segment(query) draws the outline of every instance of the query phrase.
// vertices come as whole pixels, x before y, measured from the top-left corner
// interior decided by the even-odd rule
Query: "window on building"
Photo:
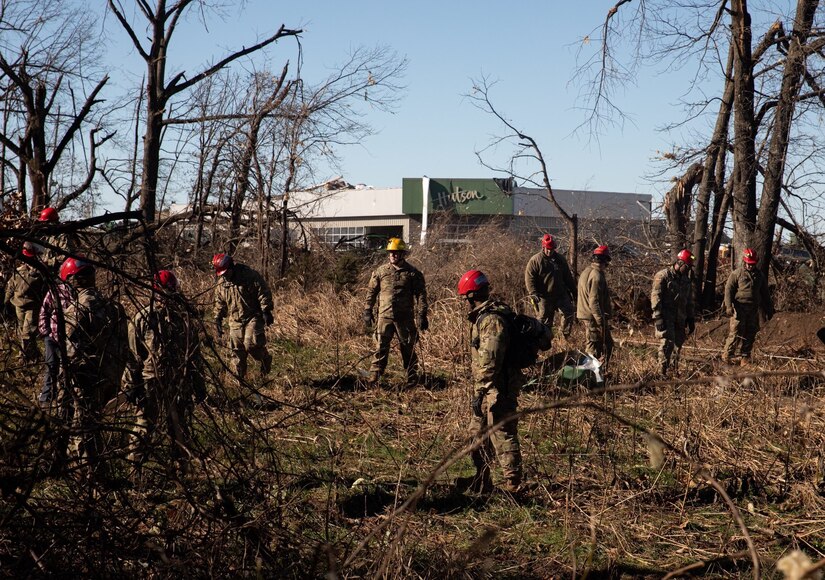
[[[366,241],[364,237],[365,233],[365,227],[350,226],[346,227],[340,227],[318,228],[313,228],[313,233],[320,242],[341,248],[358,248],[365,247]]]

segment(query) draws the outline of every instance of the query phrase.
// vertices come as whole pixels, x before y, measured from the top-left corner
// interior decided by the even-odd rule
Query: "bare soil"
[[[803,354],[810,351],[825,352],[825,347],[817,337],[817,331],[825,325],[825,313],[819,312],[808,313],[784,312],[779,312],[761,328],[757,339],[761,348],[766,351],[775,354]],[[724,342],[729,330],[729,318],[724,318],[697,324],[697,339],[709,339],[720,344]]]

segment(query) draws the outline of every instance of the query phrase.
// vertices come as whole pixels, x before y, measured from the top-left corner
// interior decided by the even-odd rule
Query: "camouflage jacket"
[[[577,318],[584,320],[593,320],[598,324],[602,326],[606,319],[612,317],[612,304],[604,272],[595,264],[591,264],[580,274],[578,285],[577,312]]]
[[[470,340],[471,348],[471,361],[474,393],[485,393],[493,388],[503,391],[508,391],[517,395],[523,381],[523,375],[519,369],[509,368],[504,364],[510,339],[508,328],[504,318],[496,313],[506,314],[512,311],[506,304],[492,300],[487,300],[469,313],[468,320],[472,323]]]
[[[724,306],[726,310],[735,309],[736,306],[741,304],[758,309],[770,317],[773,313],[772,303],[769,294],[766,280],[762,273],[756,268],[749,270],[741,267],[731,272],[725,285]]]
[[[39,310],[45,294],[46,286],[42,274],[36,269],[24,263],[18,266],[11,274],[5,290],[5,302],[23,310]]]
[[[127,324],[125,312],[120,303],[104,298],[97,289],[93,288],[77,288],[75,296],[65,311],[67,365],[75,372],[79,372],[84,381],[77,385],[84,389],[94,388],[94,391],[87,391],[86,395],[92,395],[96,403],[103,404],[117,395],[128,355],[128,341],[126,329]],[[97,382],[88,382],[89,377],[95,378]]]
[[[146,380],[159,379],[167,386],[179,389],[185,384],[187,376],[191,376],[198,371],[198,362],[200,355],[200,344],[197,328],[194,320],[190,320],[185,305],[173,301],[157,300],[139,311],[129,325],[128,334],[129,346],[131,355],[127,363],[125,384],[129,387],[141,386]]]
[[[71,360],[82,362],[94,362],[99,365],[100,359],[104,358],[112,330],[112,306],[109,301],[104,298],[96,288],[77,288],[74,296],[65,311],[66,325],[66,352]]]
[[[221,322],[223,318],[228,316],[230,322],[244,323],[267,312],[271,313],[274,307],[271,292],[268,285],[264,279],[257,271],[243,264],[235,264],[231,281],[226,275],[219,277],[214,296],[215,314],[216,321]]]
[[[77,252],[77,244],[74,236],[64,233],[47,236],[44,240],[45,243],[59,249],[53,249],[44,245],[42,250],[41,259],[46,266],[52,270],[57,271],[62,263],[67,258],[67,254],[71,254]]]
[[[660,271],[654,276],[651,294],[651,304],[654,319],[673,320],[682,325],[686,319],[690,319],[694,317],[693,285],[689,276],[676,271],[672,265]]]
[[[372,274],[369,282],[365,310],[371,312],[378,299],[378,317],[395,320],[413,320],[417,301],[420,316],[426,316],[428,307],[425,280],[423,274],[405,260],[399,269],[388,263],[378,267]]]

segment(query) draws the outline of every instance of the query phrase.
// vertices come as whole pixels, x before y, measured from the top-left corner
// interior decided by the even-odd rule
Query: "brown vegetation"
[[[523,309],[522,266],[533,250],[492,229],[480,232],[471,244],[416,247],[409,259],[424,268],[431,297],[431,329],[421,340],[420,351],[427,378],[423,385],[406,391],[396,351],[381,389],[367,390],[362,379],[373,345],[360,331],[362,289],[371,266],[385,259],[384,253],[364,257],[357,277],[348,283],[328,277],[342,257],[334,252],[308,257],[276,292],[276,320],[269,337],[276,364],[270,380],[233,388],[223,361],[226,353],[219,344],[208,355],[209,401],[196,409],[191,471],[180,475],[169,469],[165,442],[159,440],[140,479],[124,454],[132,407],[120,398],[110,404],[103,426],[107,435],[108,477],[91,485],[80,476],[78,461],[57,472],[50,469],[51,441],[66,429],[31,404],[39,385],[39,368],[18,368],[8,333],[2,337],[2,447],[0,451],[0,563],[12,574],[199,576],[461,577],[660,576],[687,565],[716,576],[741,576],[772,571],[775,559],[796,547],[818,560],[823,549],[825,416],[822,409],[824,347],[807,338],[801,320],[822,322],[822,313],[779,314],[758,338],[754,365],[744,369],[724,367],[718,358],[725,321],[707,320],[686,346],[679,375],[671,381],[653,382],[655,344],[643,314],[634,309],[635,296],[647,293],[651,274],[662,262],[652,256],[617,255],[608,272],[620,314],[615,333],[618,345],[609,392],[566,391],[555,386],[550,369],[532,371],[521,399],[521,436],[530,488],[517,498],[500,492],[487,497],[456,493],[451,482],[472,470],[467,454],[470,384],[465,307],[453,291],[459,275],[473,266],[486,271],[501,298]],[[155,257],[159,266],[173,265],[209,329],[212,276],[205,259],[189,264],[175,255]],[[120,282],[120,298],[130,309],[145,296],[127,276],[142,280],[143,260],[131,260],[104,276]],[[250,388],[266,396],[260,409],[246,404]],[[582,344],[582,330],[576,327],[571,346]],[[570,347],[560,338],[553,351]]]

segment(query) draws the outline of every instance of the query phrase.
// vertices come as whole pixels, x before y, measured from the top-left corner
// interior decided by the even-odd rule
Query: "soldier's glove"
[[[364,326],[364,331],[366,334],[370,334],[374,326],[374,320],[372,310],[365,310],[362,315],[362,319]]]
[[[689,335],[693,334],[695,330],[695,319],[691,318],[687,318],[685,323],[686,325],[686,334]]]
[[[658,319],[654,319],[654,326],[657,332],[663,332],[666,330],[667,326],[663,318],[656,318]]]
[[[473,415],[480,418],[483,417],[482,409],[482,405],[484,398],[485,394],[480,390],[471,401],[471,404],[470,404]]]
[[[273,312],[269,311],[265,311],[263,314],[263,318],[265,326],[269,326],[273,324],[274,320]]]
[[[429,327],[428,318],[426,314],[420,314],[418,318],[417,325],[419,332],[423,332],[427,331]]]

